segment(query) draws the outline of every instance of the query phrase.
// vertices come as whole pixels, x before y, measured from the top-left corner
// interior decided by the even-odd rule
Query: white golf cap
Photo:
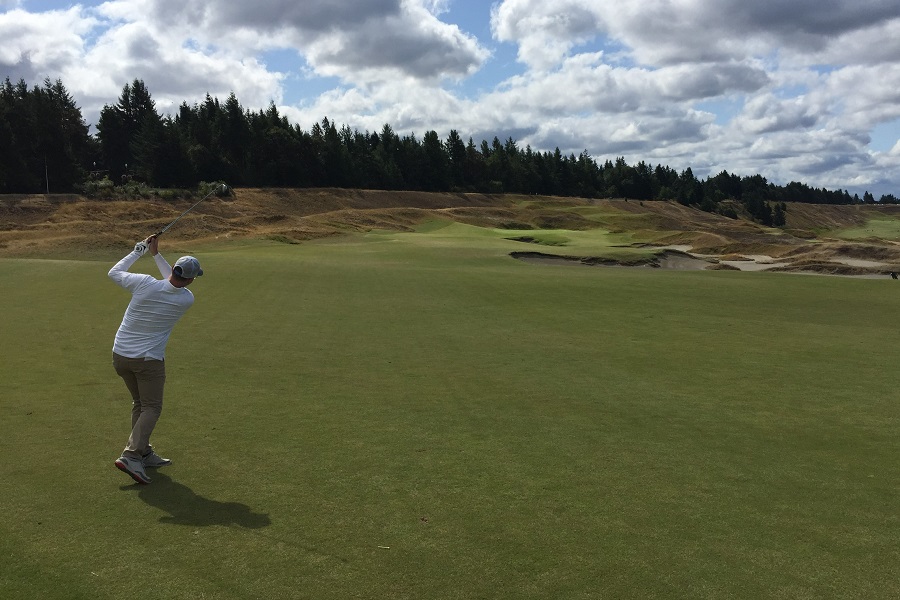
[[[187,279],[191,279],[203,275],[203,271],[198,260],[192,256],[183,256],[177,260],[173,268],[173,272],[178,276]]]

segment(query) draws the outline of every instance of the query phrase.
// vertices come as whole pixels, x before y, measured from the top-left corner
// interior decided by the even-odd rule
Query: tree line
[[[360,131],[324,118],[307,130],[291,122],[272,105],[261,111],[245,110],[232,92],[224,102],[207,95],[202,103],[180,105],[175,115],[161,115],[145,83],[138,79],[125,85],[115,104],[103,106],[93,136],[74,100],[60,80],[29,88],[23,79],[14,85],[8,77],[0,89],[0,193],[82,192],[90,195],[102,188],[136,180],[156,188],[192,188],[205,181],[226,181],[235,187],[320,187],[528,194],[648,200],[673,200],[711,212],[734,213],[730,200],[739,202],[755,218],[766,224],[783,224],[784,203],[852,204],[876,201],[867,191],[862,199],[843,190],[829,191],[795,181],[783,186],[770,183],[763,175],[741,176],[724,171],[700,181],[689,167],[679,172],[665,165],[627,164],[624,157],[598,162],[587,153],[539,152],[512,139],[475,142],[453,129],[444,140],[434,131],[398,135],[388,123],[376,132]],[[879,202],[898,203],[893,195],[883,195]]]

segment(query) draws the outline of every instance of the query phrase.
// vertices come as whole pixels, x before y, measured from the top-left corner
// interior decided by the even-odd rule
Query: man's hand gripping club
[[[149,250],[152,256],[158,255],[158,238],[156,234],[154,234],[139,242],[135,246],[133,250],[142,256]]]

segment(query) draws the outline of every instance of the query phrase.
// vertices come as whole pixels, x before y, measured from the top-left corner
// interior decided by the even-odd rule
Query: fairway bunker
[[[511,257],[531,264],[577,266],[600,266],[605,267],[652,268],[689,271],[712,270],[723,270],[753,272],[762,271],[877,279],[888,278],[895,269],[886,263],[876,261],[852,260],[838,257],[816,260],[802,259],[792,260],[784,258],[776,259],[768,255],[718,256],[702,254],[692,254],[680,249],[668,248],[655,255],[627,260],[604,257],[584,257],[550,254],[539,252],[510,252]]]
[[[528,263],[537,264],[571,265],[576,266],[603,266],[608,267],[659,268],[681,270],[703,270],[716,264],[714,260],[694,256],[688,253],[677,250],[666,250],[659,254],[647,257],[642,257],[631,260],[624,260],[601,257],[583,257],[547,254],[539,252],[513,252],[509,254],[514,258]]]

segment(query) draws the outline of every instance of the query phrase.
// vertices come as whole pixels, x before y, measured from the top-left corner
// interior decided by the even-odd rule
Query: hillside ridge
[[[737,261],[767,259],[779,263],[771,268],[789,270],[800,264],[804,270],[842,274],[884,274],[900,269],[900,247],[895,240],[876,236],[847,240],[828,236],[843,229],[861,228],[874,219],[900,219],[900,206],[788,204],[785,228],[771,229],[755,223],[735,204],[737,220],[668,201],[646,201],[469,193],[446,193],[320,188],[284,189],[240,188],[230,197],[206,199],[165,235],[173,241],[209,242],[246,238],[261,238],[293,243],[374,229],[408,231],[428,220],[441,219],[498,229],[558,229],[581,230],[596,228],[634,232],[660,248],[671,247],[716,259],[733,258]],[[117,249],[163,228],[197,200],[129,199],[98,200],[68,195],[0,195],[0,257],[48,257],[94,255]]]

